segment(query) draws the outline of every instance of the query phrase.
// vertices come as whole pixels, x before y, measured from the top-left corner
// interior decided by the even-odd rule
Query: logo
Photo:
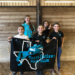
[[[45,36],[42,37],[45,38]]]
[[[18,66],[21,66],[24,61],[28,61],[27,62],[29,65],[31,69],[36,70],[37,70],[37,63],[43,59],[44,58],[43,47],[40,43],[40,45],[34,44],[31,48],[31,42],[28,41],[23,41],[22,47],[22,51],[14,51],[13,53],[16,57],[16,61],[21,63],[18,64]],[[38,53],[42,55],[40,59],[38,59],[35,63],[35,68],[32,67],[30,62],[29,61],[26,57],[28,56],[32,56],[33,55]],[[26,42],[30,45],[30,49],[29,47],[28,51],[23,51],[24,45],[25,42]],[[22,53],[22,58],[21,56]],[[18,52],[18,56],[17,54]]]
[[[61,36],[61,34],[58,35]]]

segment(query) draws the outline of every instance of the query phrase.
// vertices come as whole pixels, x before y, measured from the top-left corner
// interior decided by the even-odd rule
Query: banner
[[[57,44],[57,40],[53,40],[49,42],[51,43],[46,44],[43,48],[43,45],[41,44],[37,44],[32,41],[27,41],[24,39],[13,38],[11,42],[11,47],[10,62],[10,67],[11,71],[31,71],[44,70],[54,68],[55,60],[56,56]]]

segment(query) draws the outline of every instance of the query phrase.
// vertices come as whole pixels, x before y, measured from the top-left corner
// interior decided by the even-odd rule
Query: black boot
[[[16,75],[16,72],[13,72],[13,75]]]
[[[25,74],[23,73],[25,72],[21,72],[21,75]]]

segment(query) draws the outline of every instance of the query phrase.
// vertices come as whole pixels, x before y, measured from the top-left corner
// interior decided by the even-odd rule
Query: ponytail
[[[33,32],[34,30],[34,29],[31,23],[32,22],[29,22],[30,28]],[[31,16],[27,15],[26,15],[25,18],[26,20],[26,18]],[[25,19],[24,21],[24,23],[26,23]]]

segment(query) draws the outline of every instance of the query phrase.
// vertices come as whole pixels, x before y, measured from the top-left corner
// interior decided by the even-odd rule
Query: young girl
[[[57,59],[58,70],[57,74],[58,72],[58,75],[61,75],[60,70],[60,58],[62,51],[61,47],[62,48],[63,47],[64,39],[64,35],[62,31],[59,31],[60,26],[59,23],[55,22],[57,23],[54,23],[53,27],[54,31],[50,34],[50,39],[57,39],[58,41],[58,46]],[[53,68],[52,71],[52,75],[55,75],[54,70]]]
[[[50,26],[47,20],[46,19],[43,23],[44,29],[43,33],[46,34],[47,38],[49,35],[49,34],[51,27],[51,23]]]
[[[32,38],[33,33],[35,30],[34,24],[33,26],[30,21],[30,17],[31,16],[27,15],[25,17],[24,23],[21,25],[24,26],[24,31],[25,29],[24,34],[24,35],[29,36],[27,37]]]
[[[46,45],[46,41],[47,43],[49,42],[45,40],[47,39],[47,36],[43,33],[44,27],[41,25],[39,25],[37,29],[37,33],[33,35],[33,41],[37,43],[38,45],[39,43],[42,44],[44,47]],[[37,71],[37,75],[42,75],[44,73],[41,71]]]

